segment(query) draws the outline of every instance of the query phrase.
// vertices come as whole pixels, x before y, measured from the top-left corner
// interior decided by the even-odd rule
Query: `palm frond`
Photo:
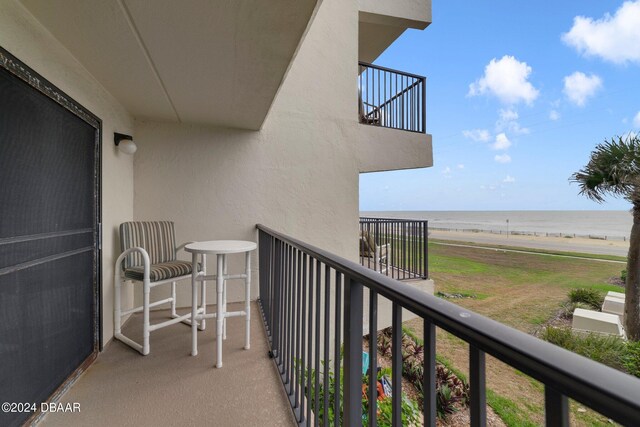
[[[631,136],[624,139],[619,136],[596,146],[590,157],[589,162],[580,170],[571,176],[570,181],[578,183],[580,190],[580,194],[600,203],[604,201],[607,194],[624,197],[631,201],[640,193],[640,138],[636,136]]]

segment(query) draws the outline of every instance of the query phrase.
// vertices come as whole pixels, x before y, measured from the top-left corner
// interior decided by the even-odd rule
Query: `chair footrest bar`
[[[143,310],[143,306],[139,306],[128,310],[122,310],[120,315],[122,316],[120,317],[133,313],[142,312]],[[149,308],[151,308],[168,303],[172,302],[174,298],[166,298],[166,299],[154,302],[154,303],[149,304]]]
[[[199,275],[196,279],[196,281],[212,281],[217,280],[217,275]],[[223,278],[225,280],[242,279],[246,279],[248,275],[244,274],[236,274],[232,275],[224,275]]]
[[[160,323],[149,325],[149,331],[152,331],[168,326],[178,323],[180,323],[185,320],[191,318],[191,313],[183,315]]]
[[[139,352],[142,353],[142,345],[141,345],[120,333],[117,333],[113,336],[117,339],[133,348]]]

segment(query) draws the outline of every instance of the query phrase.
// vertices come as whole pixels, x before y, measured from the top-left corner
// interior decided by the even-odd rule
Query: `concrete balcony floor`
[[[151,353],[145,357],[117,340],[110,342],[92,365],[60,400],[64,403],[77,401],[81,407],[81,413],[49,413],[40,424],[45,426],[184,425],[249,426],[279,426],[294,425],[292,413],[282,385],[272,360],[268,358],[267,340],[258,306],[252,302],[251,350],[244,350],[244,318],[238,317],[227,319],[227,337],[223,349],[223,368],[215,369],[215,319],[207,320],[206,330],[198,332],[198,356],[190,356],[191,342],[190,326],[178,324],[152,332],[150,341]],[[123,330],[126,335],[139,342],[142,334],[142,315],[137,314],[127,322]],[[168,311],[156,311],[151,314],[152,324],[167,317]],[[229,304],[231,310],[241,310],[241,305]]]

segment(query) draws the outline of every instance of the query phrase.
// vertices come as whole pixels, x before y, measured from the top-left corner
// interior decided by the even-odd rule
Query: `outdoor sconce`
[[[135,154],[137,147],[133,140],[132,136],[124,134],[119,133],[115,132],[114,135],[114,142],[117,147],[124,153],[129,154]]]

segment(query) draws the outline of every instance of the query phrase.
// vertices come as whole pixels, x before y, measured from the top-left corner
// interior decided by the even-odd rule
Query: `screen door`
[[[39,407],[84,366],[88,365],[97,354],[99,293],[98,280],[99,166],[99,149],[100,121],[2,49],[0,67],[0,402],[34,403]],[[0,425],[20,425],[35,414],[29,411],[0,412]]]

